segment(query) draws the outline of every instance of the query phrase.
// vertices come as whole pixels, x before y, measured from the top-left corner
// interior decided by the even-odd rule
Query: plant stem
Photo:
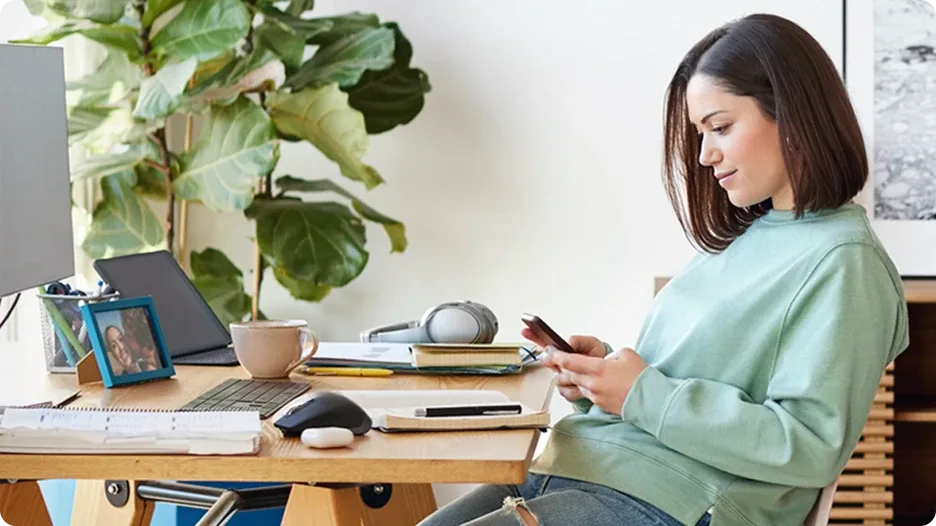
[[[259,245],[259,241],[255,236],[254,243],[254,278],[252,300],[252,319],[256,320],[259,316],[259,309],[261,285],[263,280],[263,275],[265,271],[265,263]],[[272,169],[258,183],[258,194],[269,198],[272,194]],[[266,111],[265,103],[266,97],[264,92],[260,92],[259,96],[261,107]]]
[[[180,203],[179,234],[179,256],[183,270],[187,270],[186,260],[187,244],[188,205],[188,201],[183,199]],[[190,111],[186,116],[186,124],[184,142],[184,151],[190,151],[192,145],[194,117]],[[192,81],[189,86],[193,85]]]
[[[168,207],[165,227],[167,249],[174,255],[175,196],[172,188],[172,178],[170,162],[170,155],[167,143],[165,127],[160,127],[152,136],[159,150],[161,163],[155,167],[163,173],[167,187],[167,197]],[[142,43],[143,58],[144,62],[143,66],[146,76],[152,76],[156,72],[150,59],[152,48],[149,28],[144,28],[140,35]],[[135,6],[141,18],[144,13],[146,2],[139,2]]]

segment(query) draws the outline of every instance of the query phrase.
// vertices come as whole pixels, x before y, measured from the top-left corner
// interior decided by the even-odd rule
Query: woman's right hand
[[[547,342],[538,340],[529,328],[522,328],[521,335],[525,338],[545,349],[546,353],[543,358],[543,364],[556,372],[556,386],[561,396],[570,402],[586,398],[576,385],[569,380],[568,374],[560,369],[551,358],[551,353],[563,352],[556,349]],[[601,340],[593,336],[575,335],[567,339],[570,346],[579,354],[603,359],[606,355],[607,349]]]

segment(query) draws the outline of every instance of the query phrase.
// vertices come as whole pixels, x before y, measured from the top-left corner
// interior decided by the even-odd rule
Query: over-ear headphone
[[[424,343],[455,343],[474,344],[491,343],[498,330],[498,321],[492,311],[482,304],[469,301],[443,303],[428,309],[420,320],[391,324],[363,331],[361,337],[361,342]]]

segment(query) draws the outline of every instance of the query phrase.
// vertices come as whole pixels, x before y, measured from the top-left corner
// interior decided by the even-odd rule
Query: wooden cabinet
[[[920,526],[929,524],[936,514],[936,279],[907,279],[903,281],[908,306],[910,339],[909,348],[889,365],[882,378],[861,439],[839,480],[829,524],[871,525]],[[655,291],[660,290],[668,278],[655,278]]]

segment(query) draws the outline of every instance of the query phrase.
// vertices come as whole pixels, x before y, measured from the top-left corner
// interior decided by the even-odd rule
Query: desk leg
[[[0,515],[5,523],[15,526],[52,526],[52,522],[38,484],[34,481],[24,481],[11,484],[0,484]]]
[[[156,502],[142,500],[137,495],[135,482],[130,481],[130,490],[127,502],[121,507],[116,507],[108,501],[105,491],[105,481],[97,480],[78,480],[76,485],[71,524],[75,526],[96,525],[135,526],[149,526]]]
[[[360,488],[354,487],[337,489],[304,485],[293,485],[281,526],[380,526],[384,525],[405,526],[412,526],[436,510],[436,502],[430,484],[394,484],[392,488],[391,499],[383,506],[376,509],[365,504],[361,499]]]

